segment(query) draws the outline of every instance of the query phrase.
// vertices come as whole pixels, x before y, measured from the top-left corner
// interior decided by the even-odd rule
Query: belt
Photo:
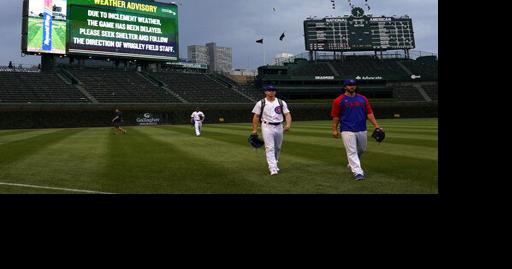
[[[275,123],[263,121],[263,123],[273,125],[277,125],[275,126],[282,124],[282,122],[279,122]]]

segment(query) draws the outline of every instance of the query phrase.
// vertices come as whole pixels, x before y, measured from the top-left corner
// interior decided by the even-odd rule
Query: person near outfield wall
[[[203,123],[205,116],[203,112],[202,111],[201,112],[199,107],[196,107],[196,109],[191,115],[191,122],[194,127],[196,136],[200,136],[201,134]]]
[[[119,133],[122,134],[126,134],[127,132],[126,130],[121,127],[121,125],[123,122],[123,117],[122,113],[119,109],[115,109],[115,116],[112,120],[113,125],[115,130],[115,134]]]

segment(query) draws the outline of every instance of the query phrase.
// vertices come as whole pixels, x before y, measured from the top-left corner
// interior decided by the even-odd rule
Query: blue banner
[[[51,52],[52,50],[52,25],[53,21],[52,17],[52,13],[48,13],[45,9],[43,20],[43,33],[42,50]]]

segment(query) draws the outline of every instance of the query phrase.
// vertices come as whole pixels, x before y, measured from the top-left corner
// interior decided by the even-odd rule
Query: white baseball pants
[[[349,132],[345,131],[341,133],[342,139],[346,150],[348,162],[351,168],[351,170],[355,175],[359,174],[364,175],[364,171],[362,169],[360,159],[362,155],[366,149],[367,145],[367,131],[359,132]]]
[[[202,125],[202,121],[195,121],[195,130],[196,136],[200,136],[201,132]]]
[[[269,169],[270,171],[274,170],[279,168],[277,166],[283,140],[283,124],[277,125],[273,125],[262,123],[261,125],[263,140],[264,138],[266,153],[266,157]]]

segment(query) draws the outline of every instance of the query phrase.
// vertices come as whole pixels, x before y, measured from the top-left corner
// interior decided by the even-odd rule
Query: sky
[[[232,47],[233,57],[233,68],[238,69],[248,68],[252,70],[264,64],[264,57],[269,64],[272,58],[279,53],[286,52],[296,54],[305,52],[303,32],[303,22],[307,17],[314,16],[321,18],[328,16],[342,16],[350,13],[350,7],[347,0],[335,0],[336,9],[332,9],[331,0],[179,0],[175,0],[179,5],[179,22],[180,58],[187,58],[187,45],[203,45],[210,42],[215,42],[219,47]],[[366,0],[350,0],[354,5],[363,7],[366,2],[371,8],[371,13],[375,16],[407,15],[412,18],[415,34],[416,50],[438,53],[438,0]],[[29,65],[40,63],[40,56],[21,56],[21,28],[22,0],[0,0],[2,4],[0,11],[0,38],[2,39],[0,53],[0,65],[7,65],[10,60],[17,64]],[[279,41],[279,36],[286,31],[285,42]],[[264,45],[258,44],[255,40],[264,38]]]

